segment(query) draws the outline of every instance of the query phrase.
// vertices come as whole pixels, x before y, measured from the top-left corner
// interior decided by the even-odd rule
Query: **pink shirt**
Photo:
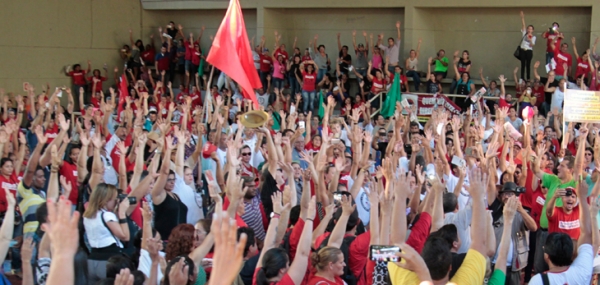
[[[278,79],[282,79],[284,78],[285,70],[285,66],[278,61],[274,61],[273,64],[273,77]]]
[[[381,55],[373,55],[372,60],[372,68],[379,69],[383,68],[382,67],[382,59]]]

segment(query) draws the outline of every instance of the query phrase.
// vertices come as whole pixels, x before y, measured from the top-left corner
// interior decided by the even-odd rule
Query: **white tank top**
[[[406,59],[408,60],[408,64],[409,68],[415,71],[418,71],[418,58],[416,58],[412,60],[410,58]]]

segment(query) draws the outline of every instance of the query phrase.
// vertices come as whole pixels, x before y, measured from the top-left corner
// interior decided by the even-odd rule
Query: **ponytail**
[[[278,248],[273,248],[266,251],[262,259],[262,264],[260,264],[261,267],[256,274],[256,285],[268,285],[271,283],[268,280],[279,275],[280,270],[287,267],[289,261],[288,256],[284,249]]]

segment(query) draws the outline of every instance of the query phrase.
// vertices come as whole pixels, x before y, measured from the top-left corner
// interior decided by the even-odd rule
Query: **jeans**
[[[526,70],[526,75],[527,75],[526,79],[529,80],[530,78],[530,70],[531,62],[533,55],[533,51],[531,50],[521,50],[520,56],[521,66],[521,78],[525,80],[525,68]]]
[[[316,95],[316,91],[310,91],[302,90],[302,96],[304,104],[303,105],[303,112],[308,113],[306,112],[310,111],[314,110],[314,103]]]
[[[454,77],[452,80],[451,86],[450,84],[450,89],[449,94],[455,94],[455,92],[457,85],[457,81]]]
[[[278,88],[278,89],[280,92],[283,91],[284,87],[284,79],[274,78],[272,79],[273,83],[273,88]]]
[[[268,92],[267,87],[268,89],[267,74],[268,76],[270,72],[267,72],[259,71],[259,75],[261,82],[263,86],[263,91],[264,89],[267,93]]]
[[[318,71],[317,77],[317,81],[316,83],[318,84],[323,79],[327,72],[327,69],[325,68],[321,69],[321,67]]]
[[[290,76],[289,79],[290,88],[290,92],[292,100],[293,101],[297,93],[301,93],[301,87],[298,81],[295,77]]]
[[[554,56],[554,53],[552,52],[546,52],[546,64],[549,64]]]
[[[414,90],[415,92],[419,92],[420,84],[420,77],[418,72],[413,70],[409,70],[406,74],[408,77],[412,77],[413,78]]]
[[[361,68],[363,69],[356,69],[356,72],[359,74],[364,78],[367,76],[367,69],[365,68]],[[359,83],[363,81],[365,79],[358,78],[357,79]]]
[[[396,73],[395,72],[395,67],[397,66],[397,62],[396,65],[389,64],[388,67],[388,71],[392,74]]]

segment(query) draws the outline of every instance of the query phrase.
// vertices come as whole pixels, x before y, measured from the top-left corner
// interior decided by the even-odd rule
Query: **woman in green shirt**
[[[434,60],[435,68],[434,67],[434,72],[436,76],[438,81],[439,81],[444,78],[446,78],[449,65],[449,61],[447,57],[445,57],[445,50],[441,49],[437,52],[437,56]]]

